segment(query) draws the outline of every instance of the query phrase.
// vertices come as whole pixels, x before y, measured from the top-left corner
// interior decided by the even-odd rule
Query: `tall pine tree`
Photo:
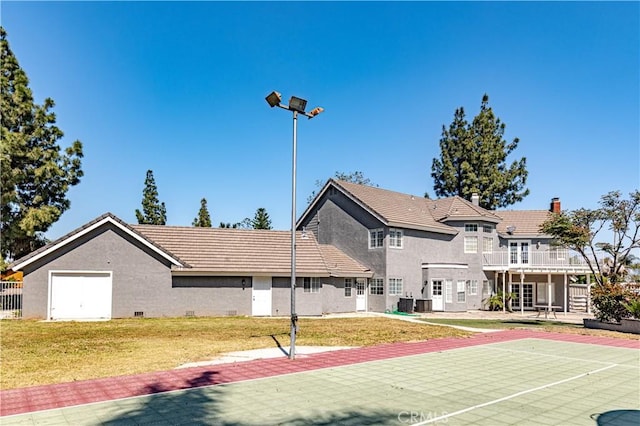
[[[271,221],[267,212],[265,208],[258,208],[253,219],[252,224],[254,229],[265,229],[267,230],[272,229]]]
[[[441,159],[433,159],[431,174],[434,180],[434,190],[437,196],[458,196],[470,200],[473,193],[479,194],[481,206],[488,209],[494,209],[515,204],[529,194],[529,190],[525,187],[528,174],[524,157],[507,165],[507,157],[517,148],[519,141],[518,137],[509,143],[504,139],[505,125],[497,118],[488,104],[489,98],[485,93],[482,100],[480,111],[470,124],[466,121],[463,107],[457,109],[448,130],[443,126],[442,136],[440,140]]]
[[[196,218],[192,221],[192,226],[197,227],[212,227],[210,215],[207,206],[207,201],[205,198],[201,198],[201,204],[200,209]]]
[[[158,197],[158,192],[152,170],[147,170],[145,181],[145,186],[143,190],[142,211],[136,209],[135,213],[139,224],[166,225],[166,210],[164,202],[160,203]]]
[[[51,98],[45,99],[43,105],[35,104],[26,73],[20,66],[8,43],[5,29],[0,27],[1,75],[1,148],[0,161],[1,223],[0,228],[2,256],[4,260],[16,259],[45,244],[44,234],[71,205],[66,195],[71,186],[77,185],[83,175],[81,168],[82,144],[77,140],[62,151],[58,143],[64,134],[56,125],[56,115],[51,111],[55,104]]]

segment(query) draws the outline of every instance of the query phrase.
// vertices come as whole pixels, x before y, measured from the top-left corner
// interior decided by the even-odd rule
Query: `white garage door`
[[[51,274],[50,301],[50,318],[56,320],[77,320],[110,319],[112,303],[112,277],[110,272],[60,273]]]

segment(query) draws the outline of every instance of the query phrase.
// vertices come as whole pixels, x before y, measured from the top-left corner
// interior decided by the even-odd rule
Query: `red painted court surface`
[[[301,356],[292,361],[284,357],[205,366],[134,375],[82,381],[0,391],[0,415],[5,416],[147,395],[170,391],[233,383],[294,373],[311,371],[320,369],[436,352],[488,344],[533,338],[575,343],[634,349],[640,349],[640,340],[621,339],[525,330],[508,330],[489,333],[477,334],[467,338],[447,338],[418,342],[390,344],[326,352]]]

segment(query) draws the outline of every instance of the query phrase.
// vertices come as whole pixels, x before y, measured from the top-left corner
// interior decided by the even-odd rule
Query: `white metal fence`
[[[22,318],[22,298],[23,282],[19,281],[0,281],[0,319],[17,319]]]

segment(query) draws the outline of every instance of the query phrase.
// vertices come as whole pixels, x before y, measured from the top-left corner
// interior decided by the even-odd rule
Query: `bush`
[[[635,315],[640,312],[640,297],[619,284],[608,283],[601,286],[596,286],[592,289],[591,298],[594,309],[594,314],[597,319],[608,322],[614,321],[619,323],[622,318],[628,318]],[[631,306],[631,309],[625,305]]]
[[[483,302],[486,308],[491,311],[500,311],[506,308],[510,312],[512,312],[510,301],[515,298],[515,293],[505,293],[504,296],[506,306],[503,302],[503,295],[502,291],[498,291],[498,293],[491,296],[483,300]]]
[[[637,296],[633,299],[632,299],[625,303],[623,301],[623,306],[626,308],[632,318],[640,319],[640,296],[636,295]]]

